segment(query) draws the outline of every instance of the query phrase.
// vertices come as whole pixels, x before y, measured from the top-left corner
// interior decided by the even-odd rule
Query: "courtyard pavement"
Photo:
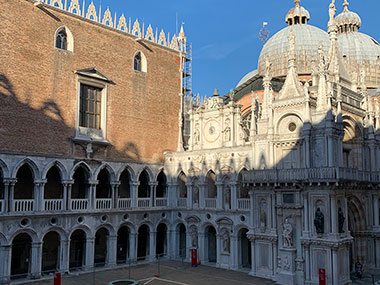
[[[154,263],[132,266],[129,272],[128,267],[109,270],[98,271],[94,273],[87,273],[87,274],[64,276],[62,280],[62,285],[107,285],[110,281],[124,279],[129,279],[129,273],[132,280],[139,280],[139,285],[145,284],[154,285],[172,284],[183,285],[241,285],[245,284],[258,285],[275,284],[274,282],[259,278],[249,276],[247,272],[241,272],[225,270],[203,265],[196,267],[191,267],[190,264],[173,261],[162,261],[158,267],[158,263]],[[53,276],[48,279],[32,282],[28,284],[39,285],[44,285],[53,284]],[[158,273],[160,277],[155,277]]]

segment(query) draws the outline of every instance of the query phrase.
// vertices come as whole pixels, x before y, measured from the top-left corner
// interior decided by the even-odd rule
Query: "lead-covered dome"
[[[314,26],[308,25],[307,23],[310,18],[310,14],[306,9],[299,5],[300,0],[295,0],[295,7],[288,12],[286,19],[288,26],[272,36],[264,46],[259,57],[258,70],[260,75],[264,74],[265,66],[265,59],[268,57],[271,63],[271,73],[272,77],[286,77],[288,62],[287,64],[289,46],[288,37],[292,29],[295,37],[296,59],[296,69],[299,74],[311,74],[313,61],[319,62],[318,48],[322,42],[323,51],[328,51],[330,44],[328,33]]]
[[[345,10],[335,18],[338,28],[338,39],[339,47],[342,53],[352,77],[358,76],[360,69],[365,68],[366,72],[366,83],[367,87],[372,88],[379,86],[380,82],[380,72],[379,68],[380,62],[380,44],[373,38],[365,34],[358,32],[361,25],[361,20],[359,15],[349,10],[347,0],[345,0],[343,5]],[[351,78],[354,80],[358,81],[358,78]]]

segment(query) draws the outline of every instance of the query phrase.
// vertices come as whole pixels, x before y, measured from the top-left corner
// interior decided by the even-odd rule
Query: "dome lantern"
[[[300,6],[300,0],[294,0],[295,6],[295,7],[290,10],[287,14],[285,20],[285,22],[290,26],[300,24],[307,24],[310,18],[310,15],[308,11],[304,7]]]
[[[345,0],[343,4],[344,9],[342,13],[337,16],[335,20],[338,27],[338,32],[341,33],[355,32],[358,31],[361,26],[361,19],[359,15],[353,12],[348,9],[349,4],[347,0]]]

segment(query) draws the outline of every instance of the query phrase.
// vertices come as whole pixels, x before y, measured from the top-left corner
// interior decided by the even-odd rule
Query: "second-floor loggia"
[[[109,166],[100,167],[93,175],[86,163],[80,163],[72,170],[71,175],[67,174],[60,163],[52,163],[42,174],[32,162],[26,161],[15,168],[12,179],[9,174],[4,175],[0,166],[0,213],[16,214],[38,212],[44,213],[59,212],[77,212],[107,210],[134,210],[154,208],[165,208],[169,207],[168,198],[168,184],[165,172],[161,171],[155,178],[149,169],[143,169],[137,177],[138,180],[133,180],[134,175],[128,167],[117,176]]]
[[[236,177],[231,177],[234,175],[221,175],[218,177],[213,171],[209,171],[205,177],[187,177],[182,171],[177,177],[175,187],[177,192],[176,197],[176,204],[177,208],[186,209],[200,209],[234,211],[238,210],[243,211],[250,211],[250,201],[248,193],[248,188],[243,185],[242,180],[243,169]]]

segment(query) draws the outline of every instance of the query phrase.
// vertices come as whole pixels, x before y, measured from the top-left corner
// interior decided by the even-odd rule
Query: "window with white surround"
[[[60,27],[56,30],[54,40],[55,41],[54,44],[55,48],[62,50],[65,50],[73,52],[74,48],[74,40],[71,32],[67,27],[63,26],[61,27]]]
[[[101,72],[95,68],[89,68],[76,71],[77,77],[77,107],[76,130],[76,134],[75,139],[90,141],[106,141],[107,94],[111,80]]]
[[[135,71],[142,72],[146,73],[147,71],[147,61],[145,56],[141,51],[137,51],[134,55],[133,60],[133,67]]]

